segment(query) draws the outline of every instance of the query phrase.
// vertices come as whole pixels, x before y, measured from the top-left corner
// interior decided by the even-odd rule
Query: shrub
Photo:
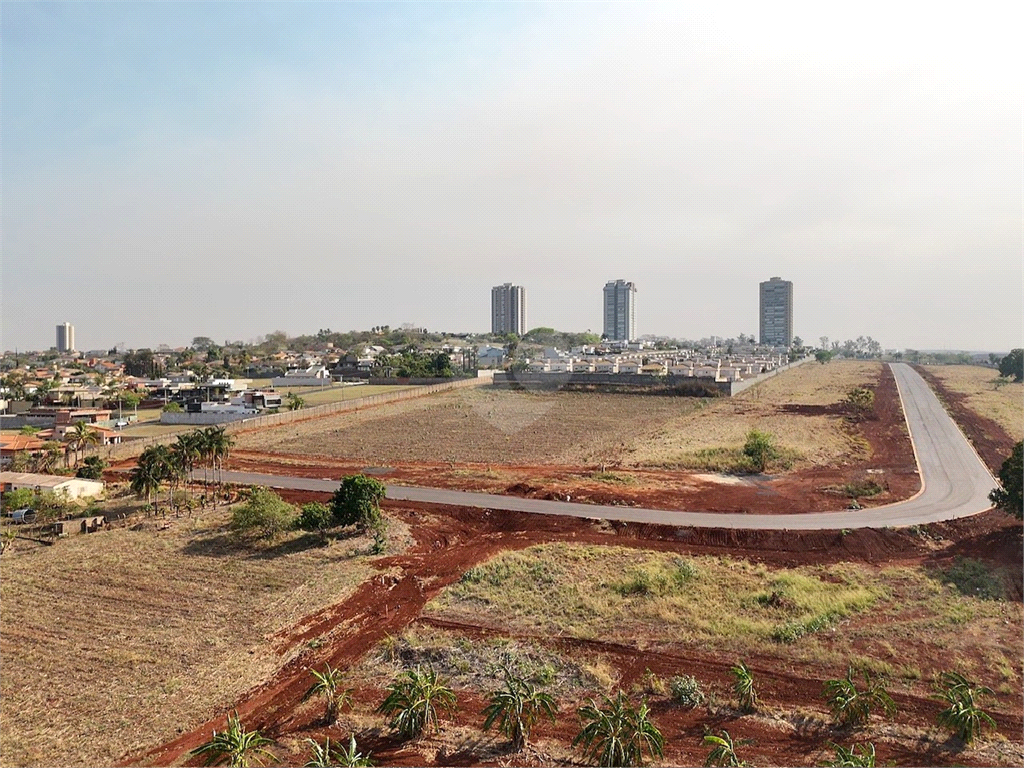
[[[704,744],[713,748],[705,760],[704,766],[720,766],[728,768],[741,768],[747,764],[739,758],[735,751],[736,747],[751,743],[746,739],[735,742],[726,730],[722,730],[719,737],[709,733],[703,737]]]
[[[214,729],[211,740],[201,745],[191,752],[193,756],[207,755],[206,766],[226,764],[233,767],[243,768],[249,765],[250,759],[262,766],[262,757],[275,757],[265,747],[271,745],[273,741],[262,736],[259,731],[247,731],[241,723],[236,712],[228,716],[228,728],[220,734]]]
[[[509,738],[514,752],[522,751],[525,747],[536,721],[544,716],[555,722],[556,705],[550,695],[541,691],[524,678],[515,675],[505,666],[505,688],[491,692],[489,699],[489,704],[483,711],[485,718],[483,729],[488,730],[496,723],[502,734]]]
[[[82,465],[78,469],[76,473],[76,477],[80,478],[96,480],[102,479],[103,470],[109,465],[103,458],[93,455],[85,457]]]
[[[680,704],[688,708],[694,708],[706,703],[706,696],[699,682],[695,677],[687,675],[673,676],[668,683],[673,699]]]
[[[857,387],[848,391],[846,397],[845,402],[855,414],[862,415],[872,410],[875,396],[873,391],[869,389],[861,387]]]
[[[769,462],[779,457],[779,453],[774,444],[774,437],[769,433],[759,431],[755,429],[748,432],[743,452],[749,459],[756,472],[765,472]]]
[[[1013,448],[1010,456],[1005,460],[1000,469],[999,476],[1001,487],[993,490],[988,497],[999,508],[1015,516],[1019,519],[1024,517],[1024,454],[1024,443],[1018,442]]]
[[[233,509],[230,527],[237,535],[259,538],[274,539],[282,533],[294,527],[295,517],[294,507],[271,490],[259,487],[250,489],[249,500]]]
[[[334,524],[332,511],[330,507],[320,502],[311,502],[303,505],[296,521],[297,528],[322,534]]]
[[[3,494],[3,506],[5,510],[12,510],[26,508],[35,508],[36,495],[32,489],[28,488],[21,488],[14,490],[8,491]]]
[[[176,402],[169,402],[162,408],[162,412],[171,413],[178,413],[182,412],[182,408],[180,404]]]

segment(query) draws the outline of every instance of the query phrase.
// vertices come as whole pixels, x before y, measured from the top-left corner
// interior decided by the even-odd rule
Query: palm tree
[[[490,693],[490,702],[483,712],[485,716],[484,730],[489,730],[497,721],[500,732],[511,740],[513,752],[522,751],[526,746],[533,726],[542,715],[554,722],[556,709],[553,699],[547,694],[536,690],[534,686],[523,678],[514,676],[506,665],[504,669],[505,679],[505,689]]]
[[[305,400],[297,394],[293,392],[289,392],[286,397],[288,404],[288,410],[295,411],[300,409],[305,405]]]
[[[409,670],[395,679],[388,689],[389,694],[378,708],[380,713],[394,715],[389,726],[396,730],[402,738],[409,739],[419,737],[429,726],[438,731],[438,707],[453,712],[457,706],[457,699],[454,693],[447,685],[440,681],[435,671],[431,668],[424,670],[418,666],[415,670]]]
[[[179,435],[172,449],[175,463],[184,479],[187,498],[188,484],[191,479],[193,469],[200,456],[200,433],[195,431]]]
[[[205,766],[227,765],[233,768],[248,768],[251,759],[258,765],[263,765],[261,757],[275,758],[265,747],[275,742],[262,736],[258,730],[247,732],[240,722],[236,711],[228,716],[228,728],[219,734],[215,729],[211,740],[198,747],[189,754],[196,756],[208,754]]]
[[[61,443],[54,441],[45,441],[41,447],[41,451],[35,458],[33,471],[46,474],[52,472],[57,465],[63,452]]]
[[[221,426],[219,427],[210,427],[205,430],[208,442],[209,452],[212,467],[215,473],[215,481],[222,485],[222,475],[217,479],[216,474],[219,470],[222,473],[223,463],[228,458],[231,448],[234,444],[234,438],[226,434],[225,428]]]
[[[328,662],[323,672],[312,669],[310,671],[316,681],[306,693],[303,700],[308,700],[311,696],[322,695],[326,700],[326,712],[325,717],[328,724],[336,722],[341,709],[351,704],[352,689],[343,688],[344,674],[341,669],[333,669]]]
[[[151,502],[153,493],[158,492],[163,482],[168,478],[167,455],[167,446],[157,445],[145,449],[137,460],[136,467],[130,472],[131,490],[139,497],[146,496],[147,503]]]
[[[655,757],[663,756],[664,740],[661,733],[649,718],[650,711],[644,699],[638,708],[634,706],[620,689],[615,699],[603,696],[605,707],[599,708],[594,700],[577,711],[584,724],[572,745],[583,744],[585,759],[598,766],[639,766],[643,764],[644,751]]]
[[[95,445],[101,442],[101,438],[99,432],[85,421],[76,421],[71,429],[65,433],[65,438],[68,443],[68,447],[74,452],[74,460],[76,467],[78,463],[78,452],[89,445]]]

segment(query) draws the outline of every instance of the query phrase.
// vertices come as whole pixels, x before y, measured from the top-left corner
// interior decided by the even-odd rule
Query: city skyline
[[[855,12],[815,5],[730,8],[602,3],[86,3],[5,3],[2,19],[3,248],[0,347],[46,350],[58,319],[75,318],[79,348],[182,346],[194,336],[249,340],[276,330],[355,329],[388,323],[464,332],[483,330],[477,299],[514,265],[517,283],[529,286],[532,324],[599,333],[593,285],[618,273],[644,286],[642,329],[684,339],[758,332],[756,280],[780,273],[800,286],[799,333],[805,340],[871,336],[894,348],[1007,350],[1022,344],[1020,80],[1014,24],[984,4],[952,17],[869,3]]]

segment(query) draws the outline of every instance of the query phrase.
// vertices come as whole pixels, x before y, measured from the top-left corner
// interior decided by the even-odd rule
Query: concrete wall
[[[226,433],[235,434],[309,420],[335,414],[356,411],[364,408],[413,399],[448,390],[477,387],[489,382],[488,378],[473,378],[469,379],[449,380],[444,383],[384,393],[292,411],[284,411],[274,414],[247,418],[224,425]],[[136,457],[152,445],[173,443],[177,435],[171,434],[131,440],[122,444],[90,448],[83,454],[101,456],[109,461],[116,461]]]
[[[218,411],[209,411],[196,413],[180,412],[162,412],[160,420],[160,424],[181,425],[193,425],[200,426],[220,424],[224,424],[249,418],[253,418],[253,414],[238,413]]]
[[[702,396],[706,396],[710,390],[721,396],[733,396],[784,371],[814,360],[814,358],[803,358],[750,379],[732,382],[720,382],[710,378],[668,375],[660,376],[636,374],[556,373],[494,373],[493,385],[506,388],[518,386],[529,389],[584,389],[590,386],[606,391],[613,391],[617,389],[644,389],[656,393]]]

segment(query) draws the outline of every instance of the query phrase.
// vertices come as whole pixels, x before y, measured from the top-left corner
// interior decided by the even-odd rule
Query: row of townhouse
[[[528,362],[527,370],[532,373],[559,373],[638,374],[657,376],[676,376],[709,379],[721,382],[736,381],[753,377],[776,368],[785,363],[781,356],[768,356],[746,359],[695,357],[665,357],[661,360],[649,355],[645,358],[612,356],[598,358],[546,357]]]

